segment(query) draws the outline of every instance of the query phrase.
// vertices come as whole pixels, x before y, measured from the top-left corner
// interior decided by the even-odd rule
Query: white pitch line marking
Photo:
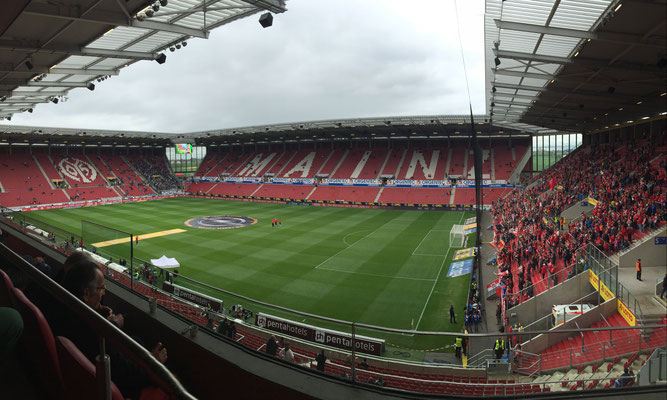
[[[371,234],[375,232],[390,222],[394,221],[394,219],[391,219],[380,226],[374,230],[365,235],[361,238],[351,245],[342,249],[333,255],[329,257],[315,267],[315,269],[319,269],[320,266],[324,264],[329,260],[337,256],[344,251],[352,247],[358,243],[360,242]]]
[[[319,270],[323,270],[342,273],[355,274],[368,276],[385,278],[398,279],[410,280],[421,281],[428,281],[432,282],[435,280],[431,278],[420,278],[406,277],[398,276],[384,275],[368,273],[353,271],[348,271],[329,268],[318,268]]]
[[[447,252],[442,262],[439,270],[435,280],[434,281],[432,288],[426,301],[414,330],[416,331],[418,328],[421,321],[426,308],[434,291],[434,289],[438,281],[448,255],[450,250],[451,250],[451,243],[448,248]],[[459,221],[459,225],[460,225],[464,215],[465,215],[465,212],[463,212]]]

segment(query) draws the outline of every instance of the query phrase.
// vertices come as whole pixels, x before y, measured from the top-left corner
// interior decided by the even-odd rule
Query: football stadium
[[[152,129],[99,129],[81,125],[57,126],[63,120],[52,113],[53,125],[24,123],[62,101],[104,102],[109,97],[151,102],[129,75],[138,70],[145,81],[164,63],[185,61],[185,46],[213,53],[211,31],[234,34],[233,27],[252,19],[252,40],[266,40],[304,0],[17,0],[0,4],[0,374],[1,399],[250,399],[613,398],[665,399],[667,389],[667,1],[658,0],[479,0],[483,15],[483,71],[466,67],[467,42],[461,37],[463,0],[450,0],[459,36],[446,39],[455,47],[467,97],[459,114],[390,112],[336,118],[239,125],[171,132]],[[187,110],[182,96],[178,111],[190,126],[207,126],[202,113],[214,114],[224,107],[212,101],[205,110]],[[270,94],[248,89],[248,93],[219,92],[257,113],[243,101]],[[199,65],[187,85],[212,85],[206,66]],[[113,107],[106,114],[89,113],[109,127],[125,117]],[[290,44],[320,40],[300,33]],[[362,90],[341,84],[339,89],[353,97]],[[474,97],[484,98],[484,110],[473,110]],[[404,3],[407,16],[424,4]],[[252,67],[234,59],[236,71]],[[125,84],[105,89],[107,79]],[[144,121],[161,118],[151,110]],[[283,92],[307,90],[285,85]],[[248,85],[239,72],[240,91]]]

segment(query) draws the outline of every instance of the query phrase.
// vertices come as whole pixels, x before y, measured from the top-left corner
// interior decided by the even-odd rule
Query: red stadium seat
[[[22,339],[27,358],[31,367],[39,378],[35,380],[41,382],[46,393],[52,393],[54,399],[61,399],[65,400],[63,381],[54,338],[51,329],[41,311],[31,302],[27,298],[20,289],[14,288],[12,292],[17,302],[18,309],[22,316],[24,321],[24,329]]]
[[[98,386],[95,367],[70,340],[64,337],[58,336],[56,340],[56,345],[65,385],[65,391],[68,399],[73,400],[86,400],[99,398]],[[116,385],[112,383],[112,400],[123,400],[123,397]]]
[[[0,269],[0,307],[11,307],[13,304],[13,299],[12,290],[14,287],[12,282],[8,275],[4,271]]]

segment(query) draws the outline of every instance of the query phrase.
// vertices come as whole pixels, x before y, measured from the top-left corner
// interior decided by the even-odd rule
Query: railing
[[[638,324],[643,323],[643,314],[640,305],[635,296],[630,293],[618,280],[618,264],[611,259],[595,246],[589,243],[588,246],[588,253],[587,262],[588,268],[598,276],[599,282],[597,290],[599,294],[603,284],[608,288],[611,293],[619,299],[632,311],[636,318]]]
[[[561,283],[562,283],[585,271],[584,265],[581,261],[585,259],[586,255],[586,245],[582,245],[576,250],[574,256],[576,261],[568,267],[567,263],[563,269],[547,276],[535,283],[530,282],[530,284],[521,291],[511,294],[518,304],[522,303],[525,298],[529,299],[539,294],[547,291]],[[537,288],[541,284],[546,288],[542,291],[537,293]],[[575,272],[572,276],[568,271],[569,268]],[[532,292],[532,295],[528,295]]]
[[[637,374],[637,380],[640,385],[644,385],[653,384],[659,381],[667,381],[667,350],[663,349],[656,349],[646,361]]]
[[[522,375],[531,376],[535,376],[541,374],[541,355],[521,350],[516,346],[511,352],[511,356],[510,360],[512,364],[512,371]]]
[[[604,315],[600,313],[601,314],[599,314],[602,320],[608,327],[612,327],[610,323],[607,320]],[[613,330],[610,330],[609,333],[609,344],[613,346],[614,345],[613,340],[612,333],[613,335]]]
[[[62,302],[64,306],[74,313],[90,327],[100,335],[100,349],[104,349],[106,339],[110,340],[124,355],[138,364],[142,369],[146,371],[153,381],[170,395],[178,399],[187,400],[196,400],[194,396],[188,393],[179,382],[169,371],[166,367],[152,356],[150,352],[140,345],[111,323],[80,300],[64,289],[4,245],[0,243],[0,254],[13,265],[25,273],[45,291]],[[107,378],[96,380],[100,386],[100,393],[104,393],[103,399],[111,400],[111,388],[110,375],[108,371],[109,365],[99,361],[96,365],[96,376]],[[109,359],[106,355],[101,359]]]
[[[12,221],[23,229],[26,229],[31,226],[51,235],[43,237],[53,243],[63,244],[68,242],[70,246],[73,246],[81,241],[81,236],[61,228],[40,220],[32,216],[19,212],[15,212],[7,208],[0,210],[0,211]],[[71,243],[73,238],[76,243]],[[35,229],[34,233],[39,234]]]

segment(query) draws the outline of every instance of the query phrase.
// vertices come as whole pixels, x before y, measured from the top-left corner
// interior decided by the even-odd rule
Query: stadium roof
[[[560,131],[590,132],[657,116],[666,111],[667,73],[666,42],[667,0],[487,0],[485,20],[486,96],[488,110],[494,124],[541,133]]]
[[[126,131],[4,125],[0,125],[1,144],[31,144],[35,145],[60,144],[140,146],[165,145],[173,143],[192,143],[205,146],[231,144],[277,143],[287,141],[297,141],[304,142],[313,141],[386,139],[427,138],[438,139],[462,137],[469,138],[470,132],[470,115],[434,115],[430,116],[400,116],[296,122],[292,123],[252,126],[178,134],[142,131]],[[480,136],[513,136],[528,135],[525,131],[491,126],[484,115],[474,115],[475,129]]]
[[[187,45],[187,40],[194,38],[207,38],[212,29],[262,11],[277,13],[286,12],[284,0],[64,0],[56,2],[39,0],[14,0],[4,1],[0,8],[0,119],[7,118],[18,112],[32,112],[34,107],[40,103],[64,101],[69,90],[76,88],[87,88],[94,91],[94,83],[119,74],[121,69],[141,60],[154,60],[160,63],[165,62],[167,49],[173,51]]]

